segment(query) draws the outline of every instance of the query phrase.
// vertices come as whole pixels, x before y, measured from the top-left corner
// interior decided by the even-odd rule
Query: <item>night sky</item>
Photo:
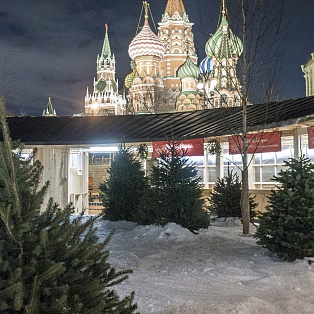
[[[119,79],[119,88],[122,88],[125,76],[132,71],[129,65],[128,46],[136,32],[143,0],[4,0],[0,0],[0,94],[4,95],[7,103],[8,110],[17,115],[27,115],[40,116],[45,108],[50,95],[58,116],[83,112],[84,100],[87,86],[92,92],[93,80],[96,75],[96,57],[101,51],[104,35],[104,24],[108,23],[111,48],[116,57],[116,75]],[[285,20],[291,20],[281,56],[282,66],[279,77],[284,84],[281,94],[282,99],[305,97],[305,84],[300,65],[306,63],[314,49],[314,0],[286,0]],[[195,24],[193,29],[199,61],[205,57],[204,46],[210,34],[216,32],[220,0],[183,0],[190,20]],[[150,0],[150,4],[156,26],[166,6],[166,0]]]

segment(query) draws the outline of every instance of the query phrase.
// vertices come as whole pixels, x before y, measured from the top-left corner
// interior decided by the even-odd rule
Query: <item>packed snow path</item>
[[[277,314],[314,313],[314,264],[309,264],[308,259],[300,260],[290,263],[282,261],[275,257],[269,255],[268,251],[255,244],[255,239],[251,236],[243,236],[241,224],[238,220],[221,221],[213,223],[208,230],[202,231],[196,235],[178,225],[171,223],[164,227],[148,226],[141,226],[128,222],[111,222],[99,220],[97,223],[99,236],[101,240],[115,227],[116,232],[108,246],[110,253],[110,261],[118,270],[131,268],[133,272],[127,281],[114,287],[121,296],[135,290],[135,299],[140,313],[181,314],[224,313],[261,314],[266,313]]]

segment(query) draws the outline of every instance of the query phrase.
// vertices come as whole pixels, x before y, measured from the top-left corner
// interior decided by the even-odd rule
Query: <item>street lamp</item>
[[[211,71],[205,74],[201,74],[200,78],[196,86],[198,93],[203,97],[204,101],[204,109],[207,109],[215,107],[214,106],[213,97],[214,99],[215,89],[217,84],[217,80],[212,78],[213,73],[214,75],[214,71]]]

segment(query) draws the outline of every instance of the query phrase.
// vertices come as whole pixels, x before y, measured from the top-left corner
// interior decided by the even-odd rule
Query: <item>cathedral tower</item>
[[[175,102],[175,98],[179,93],[181,89],[181,84],[180,79],[177,75],[177,72],[180,66],[184,64],[186,60],[186,52],[188,49],[188,54],[191,61],[196,64],[197,62],[197,56],[195,52],[194,41],[194,36],[192,30],[193,23],[190,22],[182,0],[168,0],[164,13],[162,16],[161,22],[159,22],[159,30],[158,35],[166,49],[165,55],[161,63],[164,75],[164,84],[168,95],[172,95],[172,101]]]
[[[207,56],[200,64],[200,71],[204,81],[205,106],[206,108],[226,107],[241,106],[241,86],[237,77],[236,72],[237,61],[243,50],[243,45],[241,41],[231,30],[228,23],[225,2],[225,0],[222,0],[222,17],[221,22],[215,34],[210,37],[205,46],[205,51]]]
[[[155,113],[161,111],[162,103],[163,103],[162,98],[164,92],[163,77],[160,66],[160,61],[164,56],[165,48],[158,36],[151,30],[148,20],[150,8],[146,0],[143,3],[145,14],[144,24],[141,30],[134,38],[131,42],[128,49],[129,55],[132,61],[133,72],[127,76],[125,82],[129,90],[127,107],[130,113]]]
[[[114,54],[112,54],[108,34],[108,27],[106,23],[105,28],[105,36],[101,54],[97,56],[97,78],[94,78],[93,91],[90,95],[88,89],[85,98],[85,115],[118,115],[123,113],[123,109],[125,105],[125,100],[122,96],[118,94],[118,81],[115,77],[116,68],[115,67],[116,63]]]

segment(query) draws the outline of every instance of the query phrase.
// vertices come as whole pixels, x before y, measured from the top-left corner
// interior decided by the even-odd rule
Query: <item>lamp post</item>
[[[196,86],[198,93],[203,97],[204,101],[204,109],[210,109],[214,108],[214,99],[215,89],[217,84],[217,80],[213,78],[214,71],[213,70],[211,71],[200,75],[200,78]]]

